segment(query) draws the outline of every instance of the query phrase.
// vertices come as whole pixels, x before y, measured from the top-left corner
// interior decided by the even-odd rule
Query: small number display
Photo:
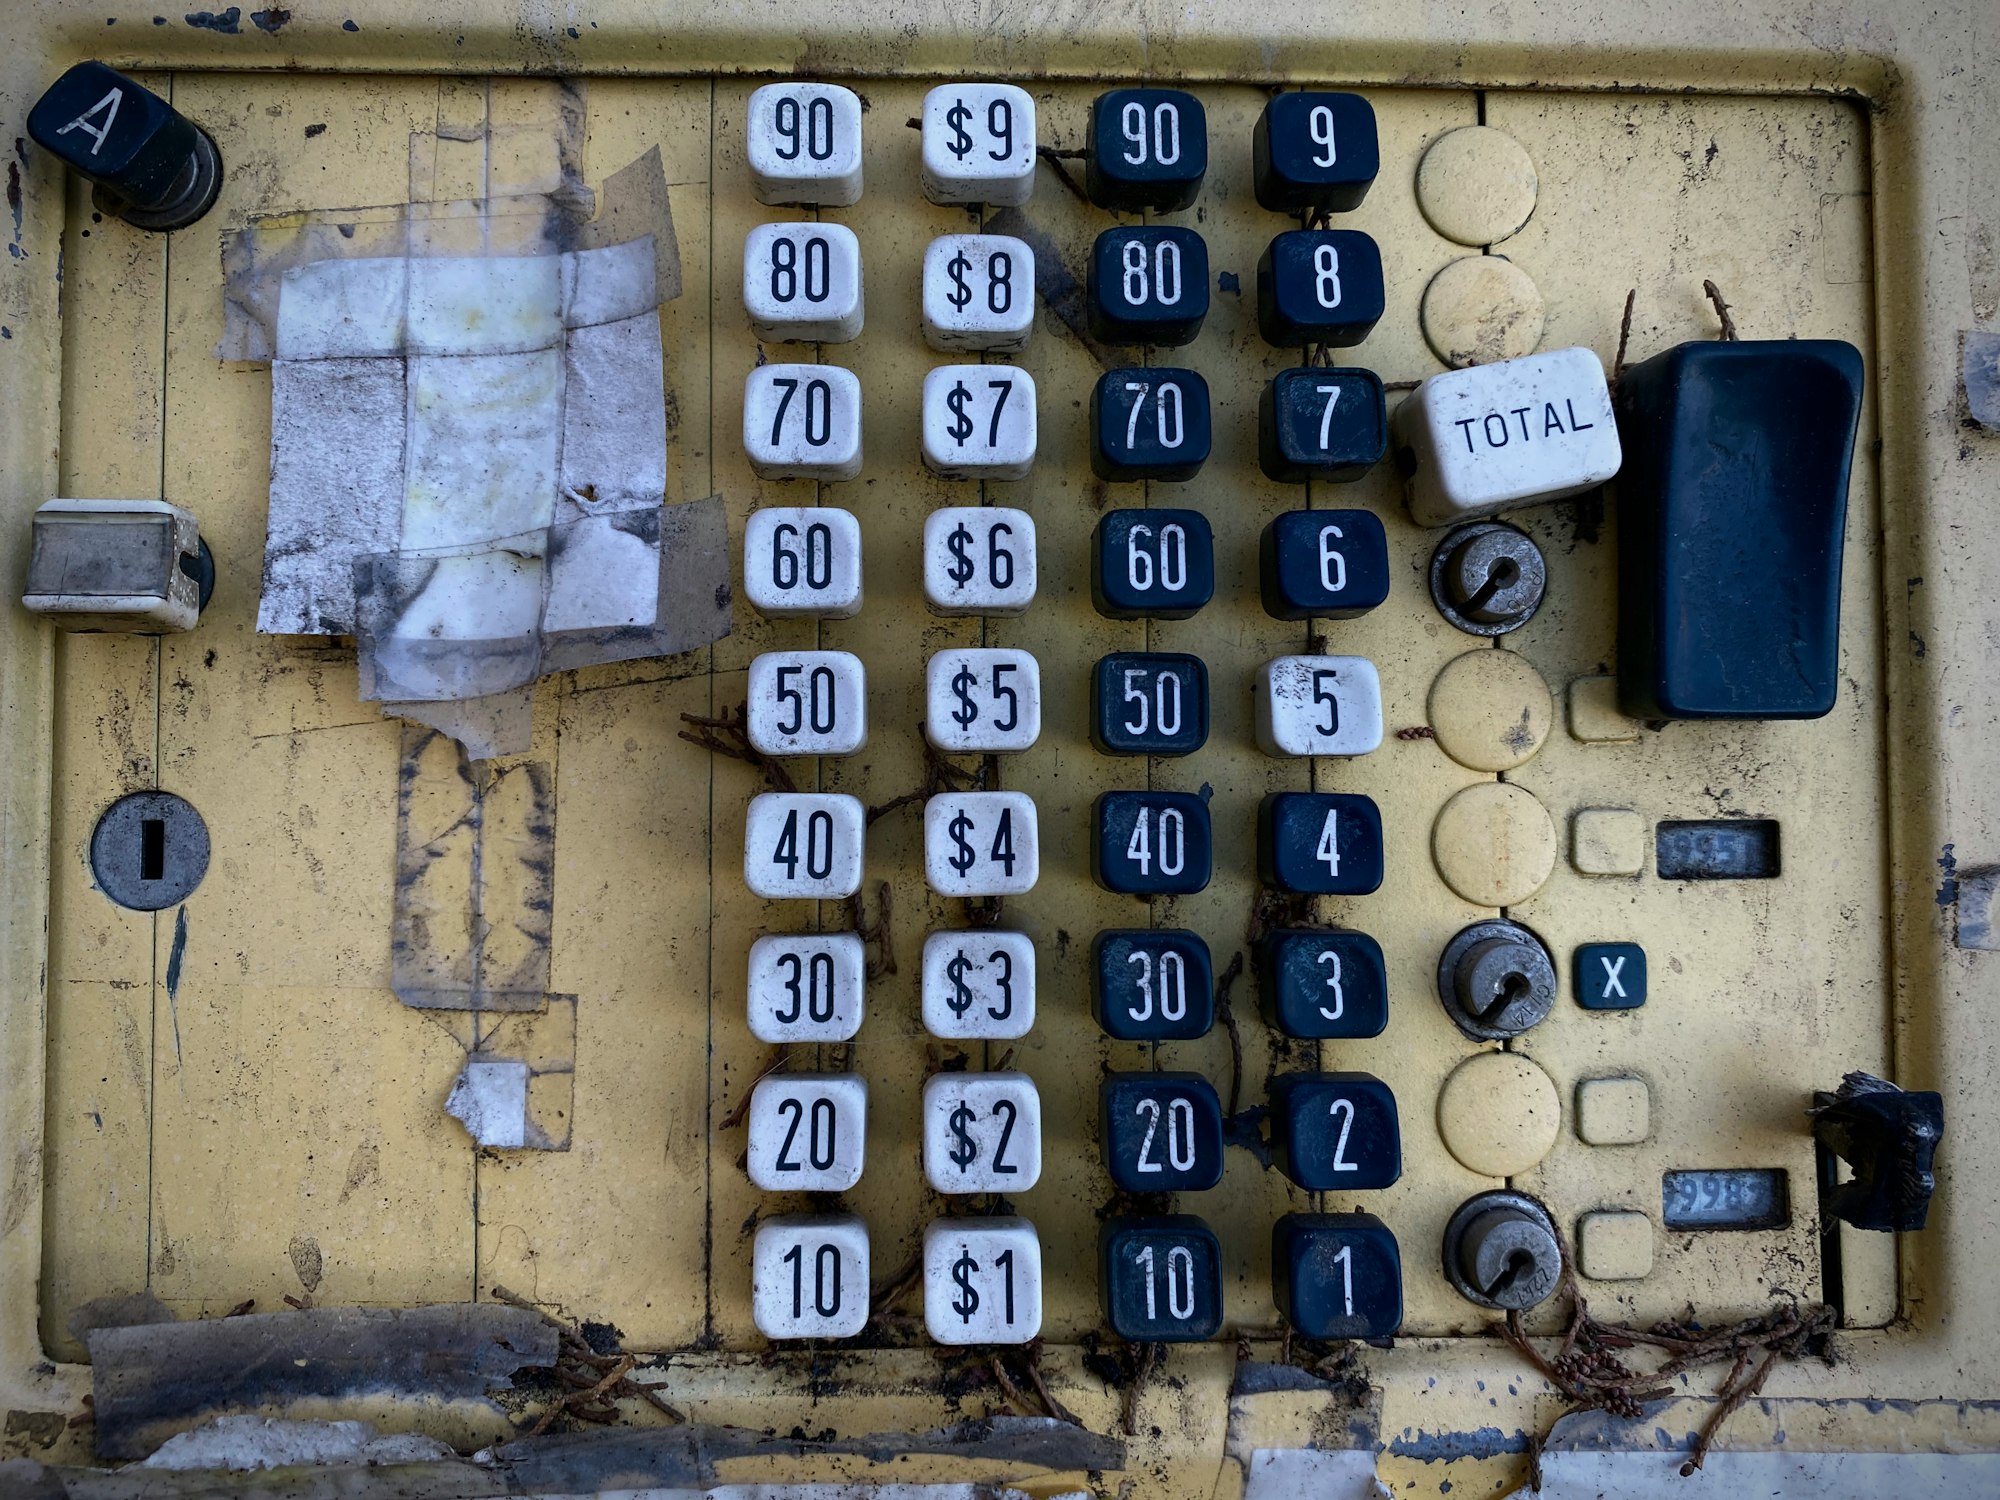
[[[863,1171],[867,1096],[866,1079],[853,1074],[767,1076],[753,1088],[749,1113],[746,1166],[751,1182],[764,1191],[842,1192],[854,1186]]]
[[[1209,733],[1208,672],[1201,658],[1183,653],[1114,653],[1098,660],[1092,676],[1092,740],[1105,754],[1182,756],[1201,749]]]
[[[1259,261],[1257,281],[1259,329],[1267,343],[1283,348],[1351,346],[1363,342],[1384,312],[1384,282],[1379,248],[1368,234],[1347,230],[1294,230],[1276,236]]]
[[[845,226],[829,223],[762,225],[745,236],[742,296],[752,329],[763,341],[844,342],[859,336],[864,318],[860,252],[857,236]]]
[[[1174,226],[1136,226],[1108,229],[1096,237],[1086,276],[1087,315],[1092,337],[1105,344],[1178,347],[1194,341],[1207,314],[1209,265],[1204,239],[1193,230]]]
[[[862,602],[861,535],[858,520],[847,510],[828,507],[776,507],[753,512],[745,523],[743,562],[744,590],[753,606],[768,617],[850,618],[859,611]]]
[[[1092,553],[1093,602],[1100,615],[1120,619],[1145,618],[1181,619],[1193,615],[1213,598],[1215,583],[1213,531],[1204,515],[1192,510],[1148,508],[1108,511],[1093,532]]]
[[[867,738],[865,676],[861,660],[850,653],[837,651],[787,651],[763,653],[753,659],[747,674],[748,736],[754,748],[767,755],[845,755],[861,749]]]
[[[1790,1221],[1788,1178],[1782,1169],[1669,1170],[1662,1177],[1663,1223],[1668,1230],[1758,1230],[1785,1227]]]
[[[1200,1218],[1190,1215],[1113,1217],[1105,1221],[1099,1235],[1099,1271],[1103,1305],[1109,1325],[1119,1337],[1136,1342],[1179,1342],[1209,1339],[1219,1330],[1222,1317],[1220,1246],[1217,1236]]]
[[[1142,928],[1101,931],[1093,941],[1093,1012],[1101,1028],[1112,1038],[1136,1041],[1188,1040],[1206,1035],[1212,1027],[1214,980],[1210,950],[1200,935],[1187,931]]]
[[[1379,376],[1370,370],[1309,367],[1280,371],[1264,389],[1259,402],[1259,464],[1266,476],[1279,483],[1302,483],[1315,479],[1343,482],[1361,479],[1384,456],[1388,439],[1384,389]]]
[[[1389,593],[1389,567],[1386,535],[1380,519],[1366,510],[1310,510],[1283,513],[1266,525],[1260,540],[1260,588],[1264,610],[1275,619],[1354,618],[1384,603]]]
[[[852,895],[860,886],[865,817],[861,802],[851,795],[826,793],[763,793],[751,800],[746,818],[745,881],[752,893],[765,898],[842,899]]]
[[[958,83],[934,88],[925,98],[922,116],[922,183],[927,198],[938,204],[981,203],[1011,206],[1025,205],[1032,193],[1036,160],[1036,121],[1034,101],[1025,90],[1008,84]]]
[[[850,89],[830,84],[787,82],[762,86],[751,94],[747,108],[748,159],[754,197],[763,204],[846,206],[858,201],[862,193],[861,108],[858,96]]]
[[[1388,991],[1385,960],[1379,944],[1367,933],[1320,929],[1278,930],[1266,933],[1260,944],[1258,974],[1260,997],[1267,1020],[1284,1035],[1307,1039],[1360,1039],[1376,1037],[1385,1030],[1388,1014]]]
[[[930,934],[925,943],[922,962],[921,1005],[925,1028],[933,1036],[951,1039],[1018,1039],[1033,1028],[1036,1009],[1036,967],[1033,940],[1025,933],[1006,931],[941,931]]]
[[[772,1339],[849,1337],[860,1332],[869,1314],[869,1244],[865,1223],[857,1216],[782,1215],[762,1220],[752,1243],[753,1317],[760,1332]]]
[[[1379,747],[1383,732],[1380,682],[1375,666],[1365,658],[1342,656],[1288,656],[1275,659],[1260,669],[1254,686],[1258,745],[1269,755],[1353,757],[1369,753]]]
[[[922,437],[924,462],[943,478],[1018,479],[1026,476],[1033,464],[1037,443],[1036,387],[1028,372],[1008,365],[949,365],[931,369],[924,382],[922,397]]]
[[[1401,1175],[1400,1133],[1396,1101],[1388,1085],[1368,1073],[1282,1073],[1270,1079],[1273,1160],[1292,1182],[1310,1191],[1372,1190],[1393,1185]]]
[[[1027,651],[1008,648],[957,648],[933,654],[927,666],[925,733],[931,745],[948,753],[1007,753],[1029,749],[1039,736],[1041,717],[1041,686],[1038,660]]]
[[[1095,205],[1118,212],[1175,212],[1192,206],[1201,190],[1208,160],[1205,108],[1193,94],[1176,90],[1140,88],[1114,90],[1098,96],[1092,103],[1085,174],[1085,193]]]
[[[962,1218],[937,1219],[926,1228],[923,1247],[925,1325],[933,1342],[950,1345],[1022,1344],[1032,1340],[1041,1332],[1043,1295],[1040,1241],[1032,1223],[1019,1217]]]
[[[1209,387],[1198,373],[1187,369],[1131,368],[1106,372],[1093,387],[1089,408],[1093,470],[1100,478],[1113,481],[1165,480],[1182,481],[1194,478],[1209,456],[1212,440]]]
[[[1010,507],[947,507],[930,513],[924,527],[924,586],[926,601],[932,612],[949,615],[1019,615],[1034,599],[1038,578],[1035,523],[1027,512]]]
[[[846,1041],[857,1033],[862,1016],[865,963],[862,938],[854,932],[769,934],[752,943],[748,965],[748,1020],[751,1033],[761,1041],[775,1044]]]
[[[927,249],[922,270],[922,315],[925,338],[930,347],[947,353],[960,351],[1012,353],[1024,348],[1033,329],[1035,309],[1035,260],[1032,248],[1020,239],[1005,235],[957,234],[935,238]]]
[[[1220,1101],[1213,1085],[1198,1073],[1150,1072],[1107,1075],[1100,1087],[1100,1136],[1107,1171],[1116,1187],[1133,1192],[1197,1191],[1214,1187],[1221,1180],[1224,1150]]]
[[[1382,1340],[1393,1336],[1401,1325],[1403,1308],[1400,1250],[1392,1231],[1373,1214],[1355,1212],[1334,1214],[1289,1213],[1280,1217],[1273,1229],[1273,1289],[1279,1309],[1294,1328],[1310,1338]]]
[[[937,894],[955,897],[1023,894],[1033,888],[1039,874],[1038,822],[1033,799],[1019,792],[948,792],[931,797],[925,805],[925,865],[927,882]]]
[[[1212,873],[1213,838],[1208,804],[1198,794],[1164,791],[1115,791],[1101,794],[1094,803],[1093,874],[1101,886],[1113,892],[1138,895],[1191,894],[1206,888]]]
[[[1379,147],[1373,106],[1361,95],[1332,92],[1284,92],[1270,98],[1253,132],[1253,184],[1258,203],[1267,210],[1290,214],[1348,212],[1359,206],[1379,172]]]
[[[1026,1191],[1039,1179],[1042,1151],[1041,1106],[1038,1091],[1029,1076],[1020,1072],[936,1073],[925,1084],[922,1104],[924,1173],[937,1192],[953,1194]]]
[[[1258,833],[1260,875],[1264,882],[1282,891],[1300,894],[1365,895],[1379,889],[1384,875],[1381,813],[1372,799],[1364,795],[1335,793],[1273,793],[1260,803]]]
[[[859,473],[861,462],[861,389],[854,373],[832,365],[771,364],[755,368],[746,380],[743,435],[745,451],[754,471],[764,478],[849,479]]]

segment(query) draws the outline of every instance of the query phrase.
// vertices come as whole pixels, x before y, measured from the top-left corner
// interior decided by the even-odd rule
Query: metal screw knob
[[[1495,920],[1469,925],[1451,940],[1440,959],[1437,988],[1446,1010],[1463,1033],[1478,1040],[1502,1040],[1518,1036],[1546,1017],[1556,999],[1556,980],[1552,961],[1538,938],[1529,929],[1510,921]]]
[[[1448,534],[1433,555],[1430,572],[1431,593],[1439,612],[1458,629],[1475,635],[1498,636],[1524,625],[1540,607],[1546,591],[1546,564],[1538,545],[1524,533],[1501,522],[1482,522],[1461,527]]]
[[[1447,1225],[1443,1248],[1444,1271],[1456,1289],[1474,1304],[1500,1310],[1525,1310],[1545,1300],[1554,1290],[1561,1276],[1562,1257],[1552,1220],[1541,1206],[1518,1192],[1496,1191],[1474,1196],[1461,1205]]]
[[[221,185],[221,160],[211,137],[156,94],[100,62],[86,60],[65,72],[31,109],[26,125],[38,144],[96,185],[94,200],[99,210],[146,230],[167,231],[187,227],[212,207]]]

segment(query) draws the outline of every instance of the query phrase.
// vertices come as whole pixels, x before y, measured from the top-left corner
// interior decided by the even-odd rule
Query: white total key
[[[869,1316],[869,1239],[864,1221],[856,1215],[777,1215],[760,1222],[753,1241],[753,1319],[760,1332],[772,1339],[849,1337],[860,1332]]]
[[[763,478],[851,479],[859,473],[862,459],[860,382],[852,372],[836,366],[816,364],[769,364],[754,369],[745,381],[743,437],[746,455],[754,471]]]
[[[751,604],[766,617],[850,618],[859,612],[863,598],[860,524],[852,513],[836,507],[772,507],[753,511],[744,526],[743,585]]]
[[[1033,1029],[1036,1009],[1035,944],[1025,932],[992,930],[935,931],[927,937],[922,955],[921,1007],[925,1028],[933,1036],[949,1039],[1015,1040]]]
[[[923,192],[937,204],[980,203],[1017,207],[1027,202],[1033,190],[1036,161],[1036,113],[1033,98],[1018,86],[994,83],[957,83],[938,86],[926,95],[921,120]]]
[[[927,881],[933,891],[948,897],[967,897],[1021,895],[1033,888],[1039,873],[1037,812],[1032,798],[1022,792],[949,792],[930,797],[925,806],[925,865]]]
[[[1374,664],[1365,658],[1349,656],[1301,655],[1280,657],[1265,664],[1255,680],[1257,738],[1261,749],[1273,756],[1359,756],[1377,749],[1384,734],[1379,676]]]
[[[961,364],[933,368],[925,378],[922,391],[922,442],[924,463],[944,479],[1016,479],[1025,477],[1032,467],[1037,447],[1036,387],[1030,374],[1013,366]]]
[[[1030,1342],[1040,1333],[1042,1321],[1042,1273],[1040,1240],[1032,1223],[1022,1217],[942,1218],[927,1226],[924,1237],[924,1312],[927,1331],[935,1342],[948,1345],[1019,1344]]]
[[[851,795],[830,793],[772,792],[753,797],[746,812],[745,881],[752,893],[764,898],[844,899],[860,888],[866,815],[860,801]]]
[[[956,648],[934,653],[927,666],[925,733],[932,746],[948,753],[1006,753],[1028,750],[1039,736],[1041,709],[1039,666],[1031,652],[1009,648]]]
[[[865,669],[857,656],[843,651],[785,651],[763,653],[752,659],[747,676],[748,736],[753,747],[765,755],[846,755],[859,750],[867,740]]]
[[[1011,353],[1024,349],[1035,322],[1035,257],[1030,245],[1012,236],[983,234],[951,234],[933,239],[926,251],[922,274],[922,324],[927,343],[936,350]]]
[[[745,237],[743,263],[743,299],[752,329],[761,340],[798,342],[844,342],[856,338],[863,329],[864,305],[860,247],[853,230],[833,223],[785,223],[757,226]]]
[[[1036,529],[1032,517],[1022,509],[995,507],[948,507],[931,512],[925,523],[923,540],[925,597],[930,610],[945,615],[1019,615],[1032,603],[1037,587]]]
[[[747,108],[747,153],[754,197],[763,204],[847,206],[858,202],[863,190],[860,99],[852,89],[823,83],[786,82],[761,86],[750,95]]]
[[[853,932],[766,934],[752,943],[748,959],[747,1012],[750,1031],[758,1040],[773,1044],[847,1041],[857,1033],[862,1019],[866,963],[862,938]]]
[[[858,1074],[776,1074],[762,1079],[753,1087],[748,1118],[747,1174],[754,1185],[766,1191],[842,1192],[856,1185],[864,1167],[867,1081]]]
[[[926,1179],[937,1192],[954,1194],[1025,1191],[1039,1180],[1042,1151],[1041,1111],[1038,1090],[1027,1074],[1013,1071],[937,1073],[926,1081],[922,1095],[923,1156]]]

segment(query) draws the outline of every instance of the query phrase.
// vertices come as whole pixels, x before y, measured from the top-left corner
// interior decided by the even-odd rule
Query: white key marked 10
[[[860,1332],[869,1314],[869,1240],[864,1222],[857,1216],[780,1215],[760,1222],[753,1243],[753,1318],[759,1331],[771,1339],[849,1337]]]

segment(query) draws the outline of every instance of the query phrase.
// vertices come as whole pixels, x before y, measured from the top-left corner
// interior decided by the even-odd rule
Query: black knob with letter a
[[[215,202],[221,183],[221,162],[214,143],[207,133],[152,92],[100,62],[86,61],[67,70],[30,110],[27,129],[36,142],[96,185],[94,200],[99,210],[146,230],[167,231],[186,227],[202,217]]]

